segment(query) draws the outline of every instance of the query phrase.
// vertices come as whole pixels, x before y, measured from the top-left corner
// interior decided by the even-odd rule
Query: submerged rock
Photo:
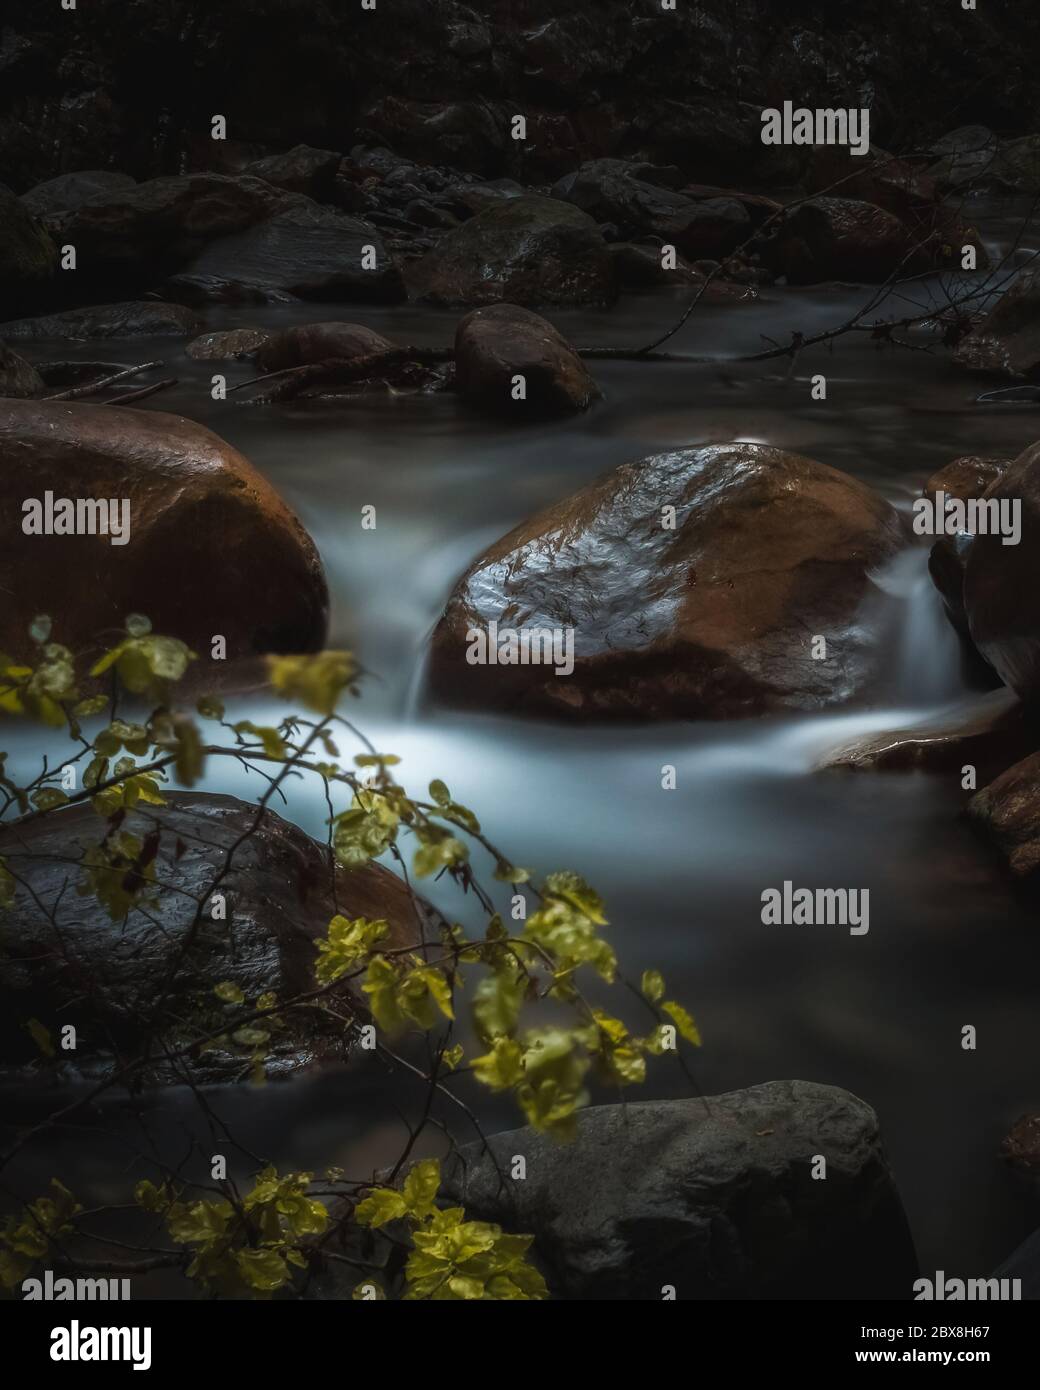
[[[329,598],[319,557],[301,523],[241,454],[201,425],[170,414],[70,402],[0,402],[0,509],[22,519],[24,499],[98,499],[129,503],[129,539],[114,545],[110,534],[27,534],[14,525],[0,554],[0,591],[7,595],[0,618],[0,650],[24,654],[29,624],[38,612],[54,617],[55,640],[82,647],[102,631],[121,628],[128,613],[146,613],[157,632],[180,638],[201,655],[195,669],[208,669],[211,684],[232,663],[266,651],[316,651],[324,644]],[[227,662],[208,662],[214,633],[227,638]]]
[[[964,606],[973,643],[998,674],[1025,702],[1040,697],[1040,443],[1027,448],[986,491],[986,502],[1007,509],[1020,507],[1020,536],[1017,544],[1003,544],[1007,537],[997,532],[975,535],[967,558],[964,575]]]
[[[400,274],[376,228],[365,222],[303,199],[245,230],[210,243],[168,283],[168,292],[179,298],[196,301],[265,302],[295,298],[333,301],[392,302],[405,297]],[[366,257],[374,256],[373,268],[365,269]]]
[[[1019,757],[1040,740],[1040,727],[1034,725],[1013,693],[1003,689],[990,692],[963,708],[912,726],[866,735],[827,753],[817,765],[821,768],[840,768],[861,771],[879,771],[919,769],[930,771],[959,770],[966,762],[1005,765],[1010,758]]]
[[[417,298],[454,306],[482,305],[506,301],[526,306],[603,304],[612,301],[616,291],[611,258],[604,237],[594,220],[582,211],[556,199],[528,195],[502,201],[446,234],[428,255],[408,268],[409,283]]]
[[[61,810],[23,827],[0,830],[0,854],[10,857],[21,881],[12,911],[5,912],[0,964],[0,1068],[7,1073],[102,1077],[152,1050],[141,1080],[148,1085],[179,1081],[178,1066],[198,1084],[243,1078],[250,1072],[249,1047],[199,1050],[181,1064],[168,1063],[161,1053],[200,1037],[243,1010],[222,1005],[212,991],[225,980],[239,987],[249,1005],[267,991],[283,999],[314,988],[315,939],[324,936],[335,913],[387,920],[396,946],[416,940],[416,908],[403,881],[374,863],[349,873],[330,868],[327,848],[273,812],[225,795],[166,791],[167,804],[130,811],[120,828],[142,839],[157,830],[156,880],[162,885],[155,905],[115,922],[93,896],[69,891],[82,880],[81,855],[101,842],[109,828],[88,803]],[[318,1059],[342,1057],[349,1052],[351,1025],[316,1008],[286,1012],[286,1029],[271,1029],[272,1074],[286,1074]],[[66,1023],[77,1029],[77,1050],[51,1062],[42,1057],[25,1025],[35,1018],[56,1038]],[[220,884],[230,906],[226,922],[203,914],[195,927],[198,902],[205,902],[233,846],[230,869]],[[352,1013],[365,1013],[344,989]]]
[[[25,398],[45,393],[45,383],[34,366],[8,348],[0,340],[0,397]]]
[[[194,360],[231,360],[254,357],[257,352],[272,336],[269,330],[243,327],[237,329],[204,333],[185,346],[185,353]]]
[[[0,336],[21,340],[48,339],[94,339],[163,336],[184,336],[197,332],[201,324],[196,315],[185,306],[157,301],[145,300],[92,306],[0,324]]]
[[[918,1268],[902,1203],[881,1144],[877,1116],[865,1102],[838,1088],[799,1081],[770,1083],[701,1100],[655,1101],[596,1107],[580,1113],[575,1143],[564,1146],[528,1128],[491,1137],[489,1155],[474,1143],[445,1165],[444,1197],[465,1207],[468,1218],[496,1221],[508,1230],[534,1234],[533,1255],[545,1273],[552,1297],[579,1300],[660,1300],[670,1287],[678,1300],[745,1299],[909,1299]],[[517,1154],[527,1159],[526,1181],[501,1183]],[[813,1180],[813,1168],[821,1156],[827,1162],[827,1181]]]
[[[903,542],[899,518],[884,499],[854,479],[804,457],[757,444],[735,443],[677,450],[623,466],[515,528],[476,560],[454,590],[433,637],[431,675],[435,688],[448,699],[541,714],[648,719],[745,716],[772,710],[831,708],[867,689],[877,671],[878,653],[859,612],[870,587],[869,571],[893,555]],[[486,632],[492,622],[504,631],[573,633],[573,673],[557,675],[554,664],[482,664],[471,632]],[[826,637],[827,659],[812,659],[814,634]]]
[[[455,382],[463,398],[482,408],[521,421],[532,416],[565,414],[586,409],[601,394],[580,357],[556,329],[543,318],[517,305],[501,304],[475,310],[460,321],[455,337]],[[514,379],[518,374],[524,377],[526,396],[522,401],[514,398]]]
[[[257,364],[262,372],[271,372],[335,358],[347,359],[366,356],[391,349],[395,346],[391,341],[375,331],[362,325],[345,322],[322,322],[294,327],[273,334],[257,354]]]
[[[1008,769],[987,786],[978,791],[968,804],[967,812],[971,820],[998,849],[1015,875],[1021,877],[1030,876],[1040,865],[1040,753],[1033,753]]]

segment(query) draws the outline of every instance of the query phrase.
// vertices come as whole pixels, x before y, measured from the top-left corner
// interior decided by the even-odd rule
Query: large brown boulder
[[[437,691],[452,700],[562,716],[651,718],[742,716],[783,709],[819,709],[837,706],[865,690],[875,673],[876,649],[862,623],[861,604],[870,589],[869,572],[896,552],[902,542],[900,522],[888,503],[862,484],[828,467],[772,447],[735,443],[682,449],[623,466],[517,527],[483,554],[457,584],[433,638],[431,676]],[[481,664],[481,644],[491,622],[498,623],[500,652],[509,655],[508,633],[555,630],[565,655],[568,630],[573,632],[574,672],[560,675],[548,664]],[[813,659],[813,637],[826,638],[826,659]]]
[[[205,1035],[243,1010],[222,1006],[212,990],[224,981],[239,987],[248,1006],[269,991],[282,1000],[314,988],[315,939],[324,936],[334,914],[388,921],[394,945],[407,945],[417,939],[416,905],[402,880],[374,863],[351,872],[330,869],[327,848],[273,812],[220,794],[165,792],[167,804],[130,811],[120,829],[141,839],[157,830],[156,902],[115,922],[94,895],[73,891],[84,878],[79,858],[102,841],[108,828],[87,802],[0,832],[0,851],[21,879],[13,907],[0,913],[0,1073],[60,1070],[99,1078],[151,1052],[140,1079],[153,1084],[177,1080],[177,1068],[161,1054]],[[349,1047],[351,1024],[319,1010],[286,1011],[284,1029],[272,1030],[270,1072],[284,1074],[318,1059],[344,1056]],[[197,1083],[237,1079],[249,1073],[249,1048],[219,1047],[212,1051],[198,1050],[180,1064]],[[51,1062],[41,1053],[26,1026],[33,1018],[48,1030],[58,1050]],[[77,1049],[64,1053],[57,1044],[62,1026],[76,1026]],[[224,895],[225,920],[214,919],[212,893]],[[343,989],[351,1014],[363,1012]],[[231,869],[217,881],[226,861]]]
[[[28,626],[35,614],[48,613],[54,619],[55,639],[80,647],[104,630],[121,627],[128,612],[146,613],[157,631],[183,639],[199,653],[206,668],[214,634],[226,637],[228,663],[265,651],[310,651],[322,647],[327,624],[327,589],[318,553],[299,521],[243,456],[205,427],[173,415],[82,403],[0,401],[0,509],[9,519],[0,553],[0,590],[5,596],[0,624],[0,651],[24,651]],[[57,500],[129,499],[129,542],[114,545],[110,534],[25,534],[27,498],[45,504],[48,491]]]
[[[974,539],[970,533],[962,532],[952,535],[942,535],[937,538],[929,554],[929,573],[942,598],[948,617],[962,637],[969,638],[967,616],[964,608],[963,585],[967,557]],[[921,494],[934,502],[938,493],[942,492],[946,499],[968,501],[982,497],[990,486],[1002,476],[1008,465],[1007,460],[974,456],[963,456],[935,471],[925,484]]]
[[[998,850],[1016,876],[1025,877],[1035,872],[1040,865],[1040,753],[1034,753],[1009,768],[988,785],[977,792],[968,805],[968,816]]]
[[[963,597],[970,635],[976,647],[1004,681],[1026,701],[1035,701],[1040,694],[1040,443],[1027,448],[986,491],[985,500],[1010,507],[1020,504],[1020,537],[1017,544],[1004,544],[1007,537],[995,532],[975,535],[965,563]]]
[[[257,366],[265,373],[319,362],[329,359],[347,359],[365,356],[392,349],[395,345],[382,335],[362,325],[345,322],[322,322],[289,328],[273,334],[257,353]]]
[[[506,301],[527,306],[603,304],[611,301],[616,293],[613,266],[608,247],[596,222],[579,209],[557,199],[528,195],[500,202],[445,235],[432,252],[408,268],[409,286],[418,298],[449,305],[476,306]]]
[[[520,306],[503,304],[474,310],[460,321],[456,331],[455,348],[456,385],[464,398],[481,408],[519,420],[535,415],[565,414],[586,409],[601,393],[576,352],[548,321]],[[514,379],[518,374],[525,379],[525,399],[514,400]]]

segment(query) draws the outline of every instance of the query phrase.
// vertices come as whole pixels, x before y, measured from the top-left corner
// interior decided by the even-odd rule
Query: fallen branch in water
[[[353,358],[331,358],[266,374],[230,388],[228,394],[265,382],[277,382],[275,386],[251,399],[252,404],[265,404],[294,398],[318,386],[343,385],[366,380],[388,373],[400,373],[410,368],[426,368],[453,360],[452,350],[409,346],[390,349]]]
[[[155,369],[165,365],[160,361],[153,361],[126,368],[116,373],[79,387],[70,388],[62,392],[41,398],[47,401],[55,401],[79,399],[94,394],[112,384],[145,371]]]
[[[178,378],[168,378],[153,384],[141,387],[113,398],[104,403],[107,405],[123,405],[142,400],[164,389],[178,384]]]

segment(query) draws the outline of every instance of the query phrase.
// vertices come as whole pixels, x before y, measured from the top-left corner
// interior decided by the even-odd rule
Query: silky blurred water
[[[699,310],[669,347],[713,357],[704,366],[594,362],[605,399],[584,417],[527,428],[474,418],[453,396],[392,396],[260,408],[209,399],[211,373],[226,370],[232,384],[255,373],[247,364],[192,363],[171,340],[77,348],[85,358],[164,359],[181,384],[143,407],[181,413],[206,423],[242,450],[294,506],[319,546],[333,595],[331,643],[354,647],[371,673],[353,716],[376,746],[401,755],[400,780],[413,787],[442,776],[517,863],[580,870],[604,895],[623,969],[631,976],[652,964],[698,1018],[706,1043],[693,1065],[706,1094],[792,1076],[847,1087],[876,1107],[925,1270],[982,1276],[1037,1224],[1000,1165],[999,1140],[1019,1114],[1040,1105],[1035,991],[1040,965],[1040,924],[960,817],[960,775],[814,773],[820,754],[860,733],[904,726],[972,696],[962,677],[960,651],[925,572],[925,550],[908,550],[876,583],[887,600],[885,697],[873,707],[816,718],[636,727],[566,727],[438,709],[422,688],[426,641],[454,581],[483,547],[530,514],[620,462],[688,444],[746,438],[801,452],[868,482],[904,508],[933,470],[962,453],[1013,456],[1040,434],[1040,409],[977,406],[973,398],[985,387],[952,367],[948,353],[883,349],[861,334],[804,352],[797,362],[733,363],[734,356],[845,321],[864,300],[863,288],[766,289],[752,306]],[[390,1119],[373,1139],[340,1080],[239,1093],[226,1107],[272,1145],[307,1160],[348,1112],[357,1154],[400,1142]],[[407,307],[378,309],[294,306],[212,311],[207,328],[348,319],[365,323],[404,343],[449,344],[456,315]],[[804,887],[870,888],[870,933],[859,938],[838,927],[763,927],[760,893],[787,880]],[[549,315],[579,345],[642,345],[678,314],[681,293],[627,297],[612,311]],[[325,806],[319,790],[298,790],[285,813],[324,839]],[[1004,209],[979,209],[988,243],[1000,251],[1018,231]],[[223,769],[213,788],[256,797],[259,783]],[[681,1076],[654,1068],[646,1094],[684,1094]],[[435,884],[429,894],[452,915],[469,921],[452,891]],[[827,375],[828,400],[811,401],[809,378]],[[923,304],[936,287],[923,280],[901,294]],[[961,1051],[961,1027],[977,1027],[978,1051]],[[377,530],[361,530],[361,508],[376,505]],[[677,768],[677,789],[661,790],[663,765]],[[1020,262],[1036,248],[1031,229],[1016,256]]]

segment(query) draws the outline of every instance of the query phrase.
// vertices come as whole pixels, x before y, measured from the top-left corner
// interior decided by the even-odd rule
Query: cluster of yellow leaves
[[[389,923],[381,919],[370,921],[364,918],[349,919],[337,914],[330,921],[326,938],[317,941],[319,956],[315,968],[318,981],[323,984],[332,983],[367,959],[375,945],[389,933]]]
[[[170,686],[182,678],[189,663],[197,657],[181,640],[152,634],[150,620],[140,615],[130,615],[126,620],[126,637],[105,653],[91,668],[90,674],[94,679],[114,668],[123,687],[132,694],[141,695],[162,704],[167,703]]]
[[[505,1234],[497,1224],[466,1220],[463,1208],[438,1209],[436,1202],[441,1180],[439,1160],[431,1159],[419,1162],[410,1170],[401,1190],[374,1187],[354,1211],[357,1223],[375,1229],[394,1221],[408,1221],[413,1248],[405,1265],[405,1300],[458,1301],[544,1300],[549,1296],[543,1277],[525,1258],[533,1237]],[[370,1281],[357,1287],[354,1298],[367,1299],[375,1286]]]
[[[28,1275],[35,1264],[46,1256],[54,1240],[72,1229],[71,1220],[82,1208],[59,1180],[52,1179],[50,1185],[52,1195],[40,1197],[28,1205],[25,1219],[9,1218],[0,1232],[0,1285],[8,1289],[16,1288]]]
[[[220,1198],[184,1202],[176,1199],[168,1187],[142,1180],[135,1189],[136,1200],[147,1211],[163,1215],[172,1240],[191,1248],[194,1253],[186,1275],[199,1281],[207,1290],[230,1297],[243,1296],[267,1297],[290,1284],[294,1268],[306,1266],[303,1245],[307,1238],[322,1234],[328,1223],[328,1211],[320,1201],[307,1195],[313,1178],[310,1173],[290,1173],[281,1177],[272,1166],[258,1174],[252,1191],[238,1201]]]
[[[267,658],[269,683],[277,693],[289,699],[298,699],[309,709],[326,717],[333,714],[344,690],[353,690],[360,673],[352,654],[342,651],[324,651],[310,655],[272,656]]]

